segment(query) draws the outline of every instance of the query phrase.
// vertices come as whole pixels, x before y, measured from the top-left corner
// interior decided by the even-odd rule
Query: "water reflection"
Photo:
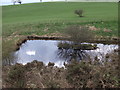
[[[67,62],[72,59],[80,60],[83,59],[93,59],[97,56],[98,58],[102,58],[108,53],[109,53],[115,49],[119,48],[118,47],[118,45],[111,45],[97,44],[97,46],[98,48],[94,50],[83,50],[67,49],[59,49],[57,46],[59,42],[60,42],[62,41],[50,40],[28,40],[27,42],[22,44],[20,48],[20,50],[19,50],[14,54],[17,58],[14,60],[18,63],[27,64],[25,63],[32,62],[34,60],[36,60],[41,61],[47,65],[50,62],[54,62],[55,64],[55,66],[62,67],[65,61],[66,62]]]
[[[20,50],[15,53],[15,57],[17,54],[18,59],[17,60],[18,63],[27,64],[25,63],[32,62],[34,60],[36,60],[44,62],[46,65],[50,62],[54,62],[56,66],[60,66],[63,65],[64,61],[64,60],[59,58],[57,55],[57,49],[58,51],[57,43],[60,41],[50,40],[29,40],[25,43],[21,45],[23,46],[21,46]]]
[[[85,52],[87,51],[82,50],[70,49],[58,49],[58,54],[56,54],[60,57],[58,58],[63,58],[64,60],[68,62],[72,60],[72,59],[79,60],[77,61],[81,60],[85,60],[89,58],[89,55]]]

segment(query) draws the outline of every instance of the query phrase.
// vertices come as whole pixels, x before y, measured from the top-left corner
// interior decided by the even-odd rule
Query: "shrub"
[[[88,27],[75,25],[76,26],[71,26],[66,29],[65,33],[71,37],[68,39],[76,43],[80,43],[83,42],[88,41],[94,38],[94,33],[89,30]]]
[[[66,78],[68,81],[68,83],[70,83],[72,87],[77,88],[86,87],[87,83],[87,81],[91,78],[90,74],[91,70],[91,68],[88,64],[83,61],[82,62],[78,64],[78,63],[76,60],[74,61],[70,64],[67,66],[67,69]]]
[[[119,61],[118,55],[114,54],[113,58],[111,58],[112,60],[111,62],[107,61],[103,63],[102,62],[101,64],[99,60],[91,61],[84,61],[78,62],[74,60],[75,61],[71,62],[72,63],[66,66],[67,70],[66,74],[66,78],[68,82],[72,87],[79,88],[83,87],[92,88],[116,88],[120,87],[119,81],[120,83],[119,74],[120,74],[118,69],[119,69],[118,61]]]
[[[96,49],[95,44],[93,48],[93,46],[89,44],[88,46],[88,44],[84,45],[86,44],[82,44],[80,43],[85,42],[93,39],[91,38],[94,38],[94,34],[87,28],[88,27],[75,25],[73,26],[68,27],[65,31],[65,34],[69,36],[68,40],[69,42],[64,41],[59,43],[58,45],[59,49],[59,52],[58,53],[59,57],[64,58],[68,61],[69,61],[73,58],[77,60],[83,60],[81,59],[86,58],[86,55],[88,56],[87,58],[89,58],[89,56],[84,52],[81,50],[92,49]]]
[[[79,16],[79,17],[83,17],[83,10],[76,10],[73,12]]]

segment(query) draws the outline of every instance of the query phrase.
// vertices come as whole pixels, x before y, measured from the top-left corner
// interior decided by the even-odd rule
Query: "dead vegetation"
[[[43,62],[39,62],[35,60],[32,62],[25,65],[18,64],[10,66],[4,66],[3,69],[3,88],[21,88],[19,87],[26,88],[116,88],[120,87],[120,83],[119,75],[120,75],[119,71],[119,67],[118,62],[119,64],[119,59],[117,51],[110,54],[108,55],[110,56],[105,58],[107,59],[103,62],[102,63],[98,60],[92,61],[93,60],[85,61],[83,60],[79,62],[75,60],[72,60],[71,63],[65,65],[65,68],[61,68],[55,67],[53,63],[49,63],[49,66],[45,66]],[[111,61],[106,60],[110,57]]]
[[[30,63],[28,63],[24,66],[20,64],[18,64],[11,66],[4,66],[3,69],[4,73],[3,71],[3,88],[21,88],[18,85],[20,85],[23,80],[23,79],[22,79],[23,78],[24,78],[23,87],[22,88],[61,88],[59,87],[64,88],[70,87],[69,86],[66,79],[65,78],[65,72],[64,68],[61,68],[55,67],[52,65],[46,66],[41,62],[39,62],[35,60],[36,61],[34,61]],[[21,81],[20,79],[20,81],[17,79],[21,78]],[[24,73],[21,72],[24,70]],[[17,77],[20,76],[19,78]],[[22,78],[20,77],[23,76],[22,77]]]
[[[90,31],[88,27],[75,25],[76,26],[71,26],[67,28],[66,27],[65,34],[69,36],[70,36],[69,40],[74,42],[77,43],[85,42],[93,39],[94,37],[94,33]]]
[[[75,60],[73,60],[73,62],[71,64],[67,65],[66,78],[67,79],[69,84],[73,86],[71,87],[78,88],[84,88],[82,87],[87,88],[116,88],[120,87],[120,83],[118,82],[120,82],[119,75],[120,75],[119,71],[119,67],[118,62],[119,64],[119,57],[118,53],[112,53],[108,55],[110,56],[108,57],[112,60],[110,61],[108,61],[107,56],[105,61],[101,63],[96,57],[96,60],[94,61],[84,61],[78,62]]]

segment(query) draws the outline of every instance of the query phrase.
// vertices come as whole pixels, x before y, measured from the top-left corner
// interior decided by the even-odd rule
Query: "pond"
[[[27,40],[27,42],[23,43],[18,51],[16,51],[14,55],[15,55],[16,59],[15,57],[15,62],[18,63],[27,64],[25,63],[32,62],[34,60],[42,61],[43,62],[47,65],[50,61],[51,62],[55,63],[55,66],[62,67],[65,61],[67,63],[69,60],[73,58],[73,52],[74,54],[78,54],[78,56],[76,55],[76,59],[80,60],[81,58],[82,60],[82,56],[85,56],[86,58],[90,57],[89,58],[93,59],[97,56],[98,58],[102,60],[102,59],[106,57],[105,56],[106,54],[112,52],[113,50],[118,48],[118,45],[113,45],[115,44],[110,45],[98,44],[97,45],[98,48],[94,50],[79,50],[75,51],[71,49],[63,50],[64,49],[59,49],[58,47],[58,43],[62,41],[58,40]]]

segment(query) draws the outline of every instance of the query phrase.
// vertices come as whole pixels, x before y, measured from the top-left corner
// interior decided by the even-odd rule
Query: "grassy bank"
[[[4,39],[3,46],[3,52],[6,58],[12,50],[13,51],[17,40],[22,37],[24,36],[33,35],[43,35],[53,33],[60,33],[64,32],[65,28],[66,28],[72,25],[82,25],[93,26],[97,29],[93,32],[96,32],[96,35],[103,36],[117,36],[118,32],[118,25],[117,21],[118,15],[117,9],[118,9],[117,3],[105,3],[89,2],[83,3],[73,2],[56,2],[52,3],[48,2],[50,3],[45,3],[27,4],[17,5],[3,6],[3,41]],[[75,15],[74,12],[77,9],[82,9],[84,13],[83,14],[84,17],[81,17],[81,18]],[[9,47],[9,51],[8,49]]]
[[[3,9],[3,23],[12,24],[25,23],[44,22],[50,22],[51,24],[51,21],[56,22],[56,21],[61,22],[59,21],[72,22],[76,22],[87,21],[85,22],[92,21],[96,21],[100,20],[107,21],[117,20],[117,10],[118,8],[117,3],[97,3],[93,2],[85,3],[71,2],[65,3],[67,2],[61,2],[57,3],[46,3],[30,4],[22,5],[8,6],[4,6]],[[77,9],[83,9],[85,18],[79,18],[74,14],[74,10],[76,10]]]

